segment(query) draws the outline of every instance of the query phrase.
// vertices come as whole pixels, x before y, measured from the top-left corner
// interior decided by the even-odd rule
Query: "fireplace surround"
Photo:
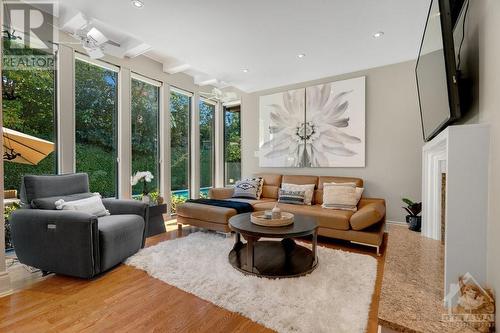
[[[450,126],[433,139],[425,144],[423,148],[422,175],[422,236],[438,240],[444,239],[445,256],[444,261],[444,290],[446,295],[451,284],[456,282],[460,276],[468,272],[481,284],[486,283],[486,253],[488,197],[489,137],[489,125],[473,125]],[[446,196],[442,206],[443,189]],[[441,223],[444,215],[444,229]],[[443,183],[443,174],[447,176]]]

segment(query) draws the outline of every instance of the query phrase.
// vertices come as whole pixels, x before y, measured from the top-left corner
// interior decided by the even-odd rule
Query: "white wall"
[[[421,149],[423,144],[414,73],[414,62],[406,62],[348,74],[247,94],[241,93],[242,101],[242,170],[243,176],[261,172],[289,174],[320,175],[351,176],[363,178],[365,182],[365,196],[385,198],[387,202],[387,220],[403,222],[405,214],[401,208],[401,197],[406,196],[420,201],[421,195]],[[254,154],[259,148],[259,96],[312,85],[366,75],[366,168],[260,168],[258,157]]]

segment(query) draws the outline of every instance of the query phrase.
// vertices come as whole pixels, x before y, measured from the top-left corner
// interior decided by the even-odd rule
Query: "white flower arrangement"
[[[136,185],[140,182],[144,183],[143,184],[143,194],[146,195],[148,194],[147,187],[146,183],[147,183],[151,182],[154,178],[153,174],[149,171],[137,171],[131,178],[131,184],[132,186]]]

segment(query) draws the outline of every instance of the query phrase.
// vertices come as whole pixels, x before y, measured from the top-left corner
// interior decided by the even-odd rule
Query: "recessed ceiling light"
[[[383,36],[384,34],[384,32],[382,31],[380,31],[373,34],[374,39],[375,38],[379,38]]]
[[[243,73],[247,73],[250,71],[246,68],[245,68],[243,69],[242,70]]]
[[[303,53],[301,53],[296,56],[299,58],[304,58],[305,56],[305,54]]]
[[[141,0],[131,0],[132,5],[137,8],[142,8],[144,6],[144,2]]]

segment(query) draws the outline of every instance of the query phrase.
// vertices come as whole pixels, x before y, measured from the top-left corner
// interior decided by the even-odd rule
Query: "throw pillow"
[[[279,192],[279,196],[278,201],[280,203],[294,204],[299,205],[304,205],[305,197],[305,191],[290,191],[281,189]]]
[[[300,185],[296,184],[282,183],[281,189],[288,191],[304,191],[305,193],[305,197],[304,204],[307,205],[311,205],[313,196],[314,194],[315,184],[310,184]]]
[[[101,196],[96,195],[91,197],[83,199],[71,201],[66,202],[63,198],[55,202],[56,209],[61,210],[72,210],[85,212],[99,217],[103,216],[110,215],[110,213],[105,207],[102,202]]]
[[[261,177],[254,177],[250,178],[247,178],[243,180],[246,181],[256,181],[260,184],[259,185],[257,192],[257,199],[259,200],[262,194],[263,190],[264,179]]]
[[[328,209],[335,209],[344,210],[357,211],[358,195],[356,189],[356,185],[353,183],[325,183],[323,190],[323,203],[322,207]]]
[[[61,199],[63,199],[65,202],[78,200],[88,198],[96,195],[95,193],[86,192],[80,193],[62,196],[57,196],[33,199],[31,202],[31,206],[33,209],[54,210],[56,209],[55,202]]]
[[[364,188],[358,187],[356,187],[356,191],[357,203],[360,200],[364,191]],[[351,182],[345,183],[338,183],[332,182],[330,183],[324,183],[324,185],[330,184],[345,185],[347,184],[353,186],[350,184],[354,184],[355,187],[357,185],[354,183],[349,183]]]
[[[234,192],[232,197],[235,198],[240,198],[253,199],[257,200],[258,198],[258,192],[260,184],[260,181],[256,180],[254,180],[248,179],[250,180],[245,180],[237,181],[234,187]]]

